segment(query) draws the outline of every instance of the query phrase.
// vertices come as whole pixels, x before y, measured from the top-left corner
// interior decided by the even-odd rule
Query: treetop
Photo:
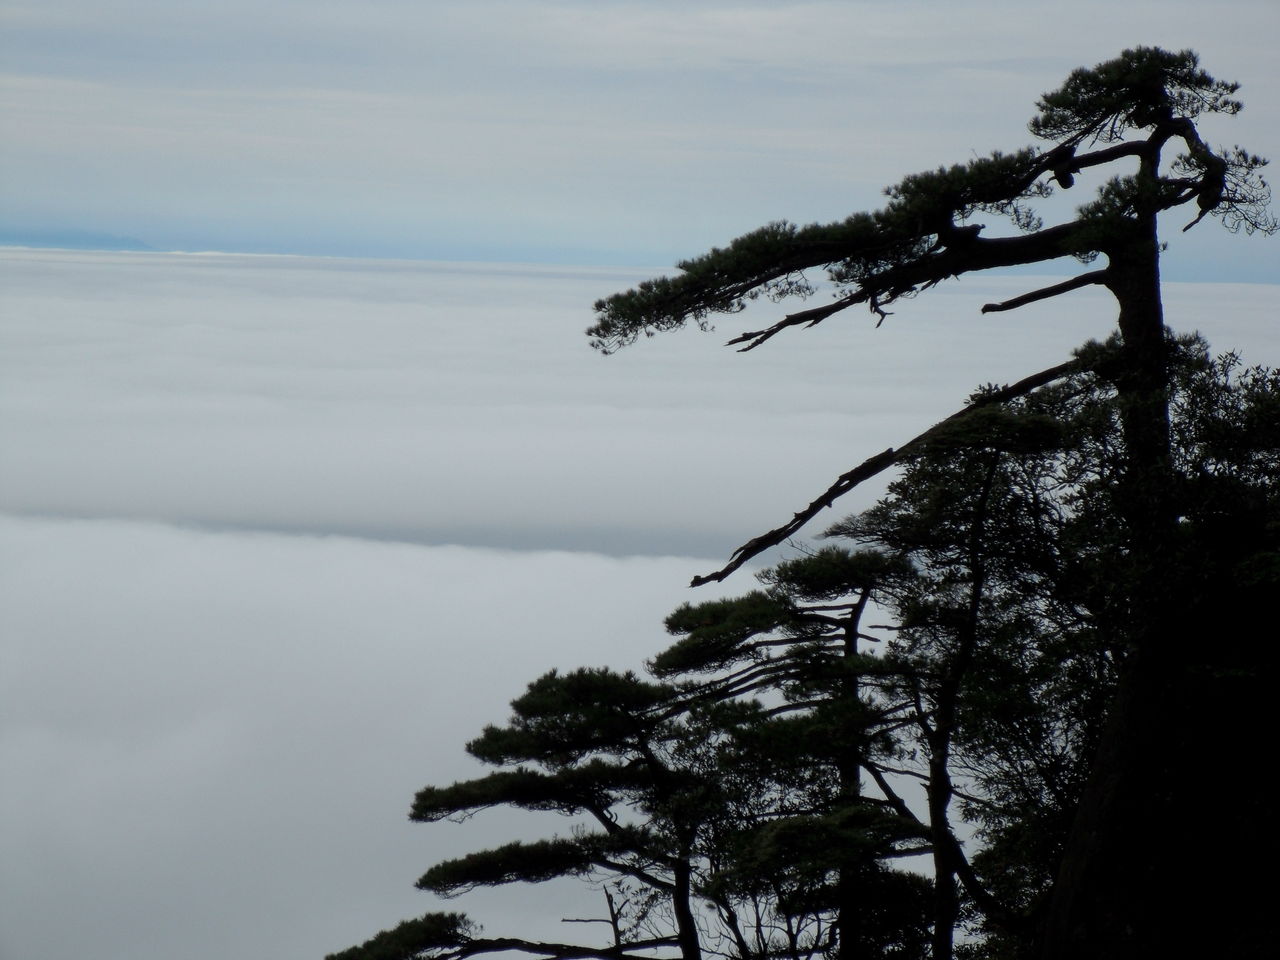
[[[1041,139],[1071,143],[1087,141],[1111,143],[1121,139],[1132,129],[1145,129],[1176,118],[1193,119],[1204,113],[1237,114],[1244,105],[1230,96],[1238,91],[1240,84],[1216,80],[1200,68],[1198,55],[1189,49],[1174,53],[1155,47],[1137,47],[1124,51],[1121,56],[1089,68],[1079,68],[1071,73],[1061,87],[1042,96],[1036,103],[1041,112],[1029,122],[1030,133]]]
[[[1200,69],[1196,54],[1139,46],[1093,68],[1076,70],[1059,89],[1042,95],[1030,131],[1054,145],[1002,152],[908,176],[885,190],[889,202],[878,211],[856,213],[834,223],[800,226],[784,221],[770,223],[706,254],[679,262],[680,275],[653,279],[595,303],[596,322],[587,332],[593,347],[605,353],[690,322],[707,331],[712,314],[737,314],[753,299],[807,298],[817,289],[805,271],[822,268],[835,288],[833,301],[790,314],[766,329],[746,332],[728,342],[750,351],[790,326],[812,326],[851,306],[865,304],[882,322],[890,304],[964,273],[1075,257],[1084,262],[1125,249],[1137,237],[1145,237],[1154,214],[1195,201],[1199,214],[1184,229],[1211,213],[1232,230],[1275,232],[1276,220],[1266,211],[1271,189],[1258,172],[1267,161],[1240,148],[1212,148],[1202,140],[1193,122],[1204,113],[1237,114],[1242,104],[1232,97],[1239,85],[1217,80]],[[1101,186],[1096,200],[1080,206],[1074,219],[1046,228],[1030,203],[1073,186],[1078,172],[1136,159],[1138,172],[1115,176]],[[1006,310],[1092,284],[1110,284],[1116,279],[1103,268],[1002,304],[988,304],[984,311]],[[972,222],[980,214],[1008,220],[1016,232],[1011,236],[982,236],[987,224]],[[1162,166],[1162,150],[1174,140],[1183,150]]]

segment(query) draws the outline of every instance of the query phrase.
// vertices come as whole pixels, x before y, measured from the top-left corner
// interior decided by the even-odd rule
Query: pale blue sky
[[[1270,0],[1238,0],[1225,7],[1184,0],[1042,4],[988,0],[944,4],[865,2],[696,2],[305,0],[3,0],[3,87],[0,91],[0,234],[80,230],[137,237],[155,248],[663,266],[773,219],[826,220],[880,204],[880,188],[913,171],[1024,143],[1033,100],[1076,66],[1092,64],[1137,43],[1197,48],[1210,72],[1244,82],[1245,114],[1209,134],[1267,155],[1280,155],[1280,79],[1273,65],[1280,6]],[[1275,280],[1273,249],[1200,229],[1176,240],[1165,270],[1176,279]]]

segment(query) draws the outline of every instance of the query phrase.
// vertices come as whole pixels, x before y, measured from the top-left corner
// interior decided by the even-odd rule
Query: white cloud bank
[[[0,251],[0,718],[0,956],[43,960],[317,958],[431,906],[410,884],[435,860],[515,836],[516,822],[485,817],[464,828],[409,826],[404,816],[416,788],[471,775],[460,746],[550,666],[636,666],[663,646],[660,619],[687,596],[682,584],[713,567],[739,542],[786,517],[846,467],[945,416],[977,383],[1010,380],[1060,361],[1074,344],[1110,333],[1114,310],[1093,292],[984,318],[979,304],[1034,287],[1030,278],[978,279],[902,304],[881,330],[857,314],[737,356],[718,343],[769,314],[769,304],[722,324],[722,334],[661,336],[608,359],[591,354],[582,337],[591,302],[646,275],[638,272],[260,257],[48,253]],[[1275,285],[1169,285],[1169,321],[1262,363],[1280,363],[1273,324]],[[514,929],[560,914],[544,889],[492,901]]]
[[[508,700],[547,668],[587,664],[637,666],[654,649],[676,584],[690,573],[689,561],[423,547],[323,538],[209,534],[134,522],[25,520],[0,518],[0,597],[5,641],[0,668],[0,847],[0,956],[65,960],[92,955],[148,960],[175,958],[321,957],[431,905],[411,884],[432,862],[493,841],[502,820],[468,830],[409,826],[404,818],[413,793],[424,785],[475,775],[461,748],[487,722],[501,721]]]
[[[130,517],[216,527],[328,532],[416,542],[718,556],[809,499],[844,469],[887,446],[897,445],[953,409],[982,382],[1007,382],[1062,361],[1074,345],[1110,334],[1114,312],[1104,293],[1088,291],[1007,314],[980,315],[980,304],[1035,287],[1034,278],[977,279],[904,303],[879,331],[866,313],[852,312],[743,356],[720,347],[727,335],[778,315],[770,303],[721,322],[722,333],[662,336],[605,359],[590,352],[582,335],[593,299],[634,283],[640,272],[259,257],[7,252],[0,260],[5,285],[0,422],[6,449],[0,508],[24,514]],[[1168,312],[1175,329],[1203,328],[1216,346],[1268,362],[1268,286],[1169,285]]]

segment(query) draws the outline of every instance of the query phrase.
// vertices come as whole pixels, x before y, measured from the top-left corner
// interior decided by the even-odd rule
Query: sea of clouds
[[[1008,382],[1063,360],[1075,345],[1111,332],[1114,310],[1099,289],[985,317],[979,306],[1035,288],[1034,277],[976,278],[901,304],[879,330],[864,312],[841,316],[742,356],[721,347],[725,338],[778,317],[783,307],[760,303],[707,336],[694,331],[654,338],[606,359],[586,347],[591,302],[654,273],[650,270],[248,256],[0,250],[0,734],[0,956],[48,958],[319,957],[434,905],[411,884],[435,860],[529,833],[532,820],[488,816],[463,827],[409,825],[404,817],[415,789],[477,774],[461,746],[544,670],[596,663],[634,669],[663,645],[661,617],[690,594],[687,579],[717,567],[738,543],[786,519],[845,469],[950,413],[980,383]],[[1272,285],[1172,284],[1165,290],[1168,320],[1256,363],[1280,363]],[[592,912],[590,898],[557,907],[553,890],[489,897],[503,919],[490,932],[521,932],[531,920]],[[812,532],[872,499],[875,486],[814,523]],[[744,570],[722,592],[752,587]]]

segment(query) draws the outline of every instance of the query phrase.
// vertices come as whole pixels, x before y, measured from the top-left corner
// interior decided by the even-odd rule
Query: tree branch
[[[903,262],[856,280],[857,289],[828,304],[791,314],[765,329],[745,332],[728,341],[726,345],[746,343],[738,352],[746,352],[761,345],[785,329],[801,325],[812,327],[833,314],[861,303],[869,303],[881,321],[889,314],[883,308],[903,295],[921,287],[935,285],[945,279],[969,272],[1040,262],[1069,254],[1072,234],[1089,226],[1086,220],[1077,220],[1024,235],[986,239],[974,237],[964,244],[946,247],[940,251]]]
[[[940,838],[951,846],[957,869],[957,875],[967,891],[992,920],[1012,931],[1026,930],[1028,921],[1025,917],[1004,905],[983,885],[948,825]],[[925,839],[929,839],[932,834],[928,827],[908,806],[899,794],[894,791],[878,765],[864,765],[891,806],[903,818],[918,825]]]
[[[678,945],[678,941],[673,938],[656,938],[610,947],[595,948],[561,943],[533,941],[516,938],[486,938],[468,940],[457,949],[439,955],[443,957],[460,959],[481,954],[517,951],[556,960],[583,960],[588,957],[597,960],[619,960],[632,954],[660,947]]]
[[[1153,148],[1149,139],[1119,143],[1110,147],[1075,156],[1055,169],[1066,169],[1072,172],[1078,172],[1083,169],[1108,163],[1125,156],[1141,156],[1149,152]]]
[[[1090,285],[1103,284],[1107,277],[1107,269],[1103,269],[1080,275],[1067,281],[1036,290],[1010,300],[985,304],[980,311],[984,314],[1011,310],[1041,300],[1046,299]]]
[[[813,326],[835,313],[868,299],[868,295],[859,292],[841,298],[825,306],[813,308],[788,315],[764,330],[745,332],[726,342],[726,346],[751,341],[737,352],[747,352],[762,344],[783,330],[792,326],[801,325]]]
[[[1087,369],[1082,360],[1076,359],[1039,372],[1002,389],[983,396],[918,435],[899,448],[889,448],[871,457],[841,476],[825,491],[786,523],[748,541],[734,551],[729,562],[722,568],[710,574],[694,577],[690,584],[691,588],[722,581],[754,557],[794,535],[811,519],[824,509],[832,506],[835,500],[909,456],[940,432],[942,427],[967,416],[984,407],[1016,398],[1042,386]]]

